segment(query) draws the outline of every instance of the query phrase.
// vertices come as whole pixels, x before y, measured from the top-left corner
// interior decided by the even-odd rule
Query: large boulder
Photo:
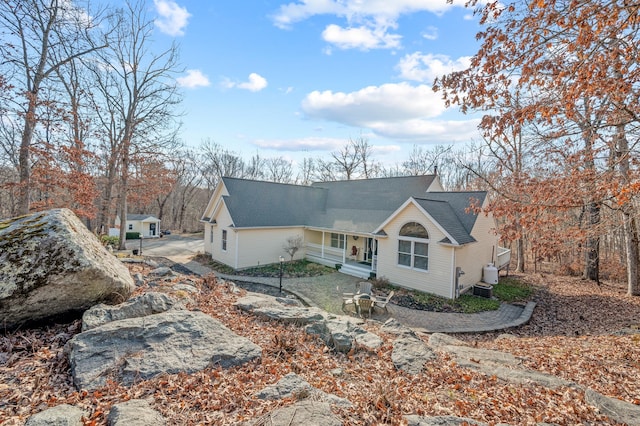
[[[25,426],[82,426],[83,424],[82,418],[88,414],[82,410],[74,406],[66,404],[56,406],[52,407],[33,415],[27,419]]]
[[[74,383],[77,388],[91,390],[101,387],[110,379],[129,385],[138,380],[148,379],[163,373],[196,372],[209,367],[228,368],[246,363],[261,356],[261,348],[244,337],[237,335],[218,321],[203,313],[183,310],[170,310],[163,313],[108,322],[74,336],[65,346],[65,352],[68,356]]]
[[[37,321],[75,311],[81,312],[98,303],[117,303],[126,300],[134,289],[134,282],[127,268],[103,247],[98,240],[70,209],[54,209],[0,221],[0,323],[10,328],[16,327],[28,322]]]
[[[107,425],[112,426],[162,426],[166,425],[166,421],[162,415],[151,407],[148,401],[139,399],[134,399],[122,403],[116,404],[112,407],[107,418]]]
[[[134,318],[165,312],[172,309],[181,307],[176,301],[167,294],[156,292],[147,292],[120,304],[111,306],[103,304],[96,305],[84,312],[82,319],[82,331],[86,331],[112,321]]]

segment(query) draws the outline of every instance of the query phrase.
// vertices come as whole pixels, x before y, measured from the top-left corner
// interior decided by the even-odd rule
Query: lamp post
[[[281,294],[282,292],[282,283],[283,271],[284,259],[281,255],[279,258],[280,265],[279,276],[279,290]]]

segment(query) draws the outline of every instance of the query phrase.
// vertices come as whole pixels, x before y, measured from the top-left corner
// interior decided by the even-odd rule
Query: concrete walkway
[[[384,322],[389,318],[394,318],[403,324],[417,331],[432,333],[436,332],[453,333],[485,332],[505,329],[518,326],[528,322],[532,314],[536,303],[530,302],[524,307],[506,304],[503,303],[499,309],[475,314],[445,313],[417,310],[394,305],[392,301],[388,306],[388,314],[378,308],[372,316],[373,320]],[[311,306],[316,306],[330,313],[343,315],[347,314],[356,315],[352,308],[342,311],[342,292],[355,292],[361,279],[336,272],[315,277],[291,278],[282,278],[282,289],[293,293]],[[256,277],[227,275],[218,273],[194,261],[181,264],[196,274],[203,276],[213,273],[218,277],[231,281],[243,281],[269,285],[279,288],[279,278],[269,277]]]

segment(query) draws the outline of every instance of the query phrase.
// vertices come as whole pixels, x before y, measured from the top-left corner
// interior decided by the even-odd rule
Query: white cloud
[[[422,33],[422,37],[428,40],[437,40],[438,38],[438,28],[433,26],[428,26]]]
[[[317,15],[329,14],[345,18],[350,22],[362,22],[370,20],[378,22],[395,22],[400,15],[423,11],[441,14],[454,6],[443,0],[312,0],[300,0],[280,6],[279,10],[272,18],[275,25],[281,28],[288,28],[293,24]]]
[[[373,145],[372,148],[373,152],[377,154],[390,154],[399,152],[402,150],[401,146],[397,145]]]
[[[382,120],[387,121],[403,120],[408,117],[421,116],[435,117],[441,114],[445,108],[440,96],[434,93],[430,87],[425,85],[413,86],[407,83],[387,84],[379,86],[369,86],[358,91],[349,93],[326,91],[322,92],[318,91],[310,92],[303,101],[303,110],[309,117],[333,120],[356,126],[368,124],[372,121]]]
[[[412,54],[406,55],[400,60],[397,66],[400,72],[401,79],[423,82],[428,84],[432,84],[435,78],[455,71],[463,70],[469,67],[471,58],[466,56],[453,60],[449,57],[445,55],[423,54],[420,51]]]
[[[268,83],[265,78],[256,73],[251,73],[248,78],[248,81],[244,82],[235,82],[228,79],[222,82],[223,87],[230,88],[237,88],[247,90],[254,92],[260,91],[267,87]]]
[[[368,28],[364,26],[357,27],[343,28],[335,24],[331,24],[325,28],[322,34],[322,38],[329,43],[336,45],[339,49],[348,49],[355,48],[365,50],[380,48],[396,48],[400,46],[401,35],[388,34],[385,29],[379,28]]]
[[[258,139],[253,142],[254,145],[260,148],[267,149],[271,149],[283,151],[333,151],[345,145],[345,139],[314,137],[306,137],[306,138],[282,140],[270,140]]]
[[[250,91],[255,92],[259,91],[267,87],[268,84],[265,78],[256,73],[250,73],[248,82],[241,83],[237,85],[238,88],[245,89]]]
[[[187,70],[187,75],[183,77],[179,77],[176,79],[179,86],[189,88],[205,87],[210,85],[210,82],[207,76],[203,74],[200,70],[193,70]]]
[[[440,15],[452,7],[465,6],[459,1],[455,1],[453,5],[443,0],[299,0],[281,6],[272,17],[275,26],[284,29],[289,29],[294,24],[305,20],[317,15],[332,15],[347,22],[346,25],[328,24],[323,33],[323,37],[327,42],[332,43],[342,49],[355,48],[361,49],[384,48],[399,48],[401,37],[396,34],[390,34],[388,30],[397,28],[397,21],[401,15],[424,11]]]
[[[461,120],[456,121],[450,120],[429,120],[417,118],[400,122],[393,123],[385,122],[381,122],[375,123],[373,129],[378,135],[406,140],[424,140],[441,143],[453,143],[478,139],[479,135],[478,126],[480,123],[480,119]]]
[[[154,4],[159,17],[155,22],[156,26],[163,32],[172,36],[179,36],[184,35],[184,29],[190,16],[186,8],[180,6],[175,2],[171,0],[154,0]]]
[[[348,93],[327,91],[315,91],[308,94],[303,101],[302,109],[309,118],[331,121],[362,129],[369,129],[377,136],[399,139],[439,141],[467,140],[478,135],[477,130],[478,120],[458,121],[445,121],[438,119],[446,110],[440,95],[433,92],[430,86],[424,85],[413,86],[407,83],[400,83],[367,87],[355,92]]]

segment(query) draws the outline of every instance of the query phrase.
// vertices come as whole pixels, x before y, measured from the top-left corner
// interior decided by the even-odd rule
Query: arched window
[[[428,254],[429,236],[425,227],[417,222],[409,222],[401,227],[398,239],[398,265],[421,270],[428,270]]]

